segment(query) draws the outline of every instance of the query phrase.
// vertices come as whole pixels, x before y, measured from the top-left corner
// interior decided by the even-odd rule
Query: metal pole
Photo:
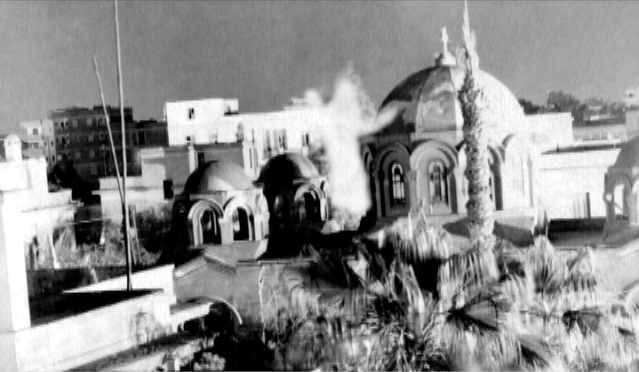
[[[121,202],[124,206],[124,200],[121,181],[122,182],[119,170],[119,166],[117,162],[117,157],[112,134],[110,122],[110,118],[107,111],[105,100],[102,87],[101,80],[99,73],[97,60],[95,55],[93,59],[94,63],[94,66],[99,88],[103,110],[104,112],[111,150],[112,155],[115,166],[117,184]],[[106,162],[105,165],[105,175],[106,173]]]
[[[115,24],[116,35],[117,55],[118,79],[119,95],[120,117],[121,125],[123,170],[122,175],[123,212],[124,218],[124,240],[126,255],[127,285],[127,289],[129,292],[132,288],[131,277],[132,270],[131,263],[132,259],[131,254],[130,240],[129,223],[129,216],[128,203],[126,194],[127,168],[126,141],[125,121],[124,110],[124,102],[122,78],[121,55],[119,27],[118,12],[118,4],[117,0],[114,0]]]

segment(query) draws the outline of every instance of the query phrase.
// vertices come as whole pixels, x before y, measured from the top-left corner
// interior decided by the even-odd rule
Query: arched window
[[[218,217],[213,210],[207,210],[203,212],[200,221],[202,228],[202,243],[210,243],[217,244],[221,243],[221,237],[219,227]]]
[[[402,166],[398,163],[393,163],[390,168],[391,186],[392,196],[391,200],[393,205],[401,205],[405,204],[405,193],[404,174]]]
[[[232,214],[232,224],[234,237],[234,241],[249,240],[250,236],[249,229],[249,217],[247,211],[243,208],[237,208]]]
[[[440,203],[448,204],[448,192],[447,171],[445,166],[442,162],[438,160],[431,163],[429,167],[430,194],[431,204],[435,204]]]
[[[319,199],[313,192],[309,191],[303,194],[303,203],[305,215],[305,219],[312,222],[320,221],[321,219],[319,204]]]

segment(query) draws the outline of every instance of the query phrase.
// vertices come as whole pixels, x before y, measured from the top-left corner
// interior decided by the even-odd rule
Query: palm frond
[[[455,364],[451,367],[467,370],[494,370],[501,369],[509,365],[516,361],[519,353],[519,346],[515,336],[508,327],[500,327],[496,330],[488,330],[480,331],[467,328],[460,328],[458,324],[451,322],[445,322],[438,335],[438,339],[442,346],[442,350],[446,352],[446,359]]]
[[[578,329],[585,335],[589,332],[597,332],[599,329],[599,325],[603,314],[596,308],[586,308],[588,309],[572,310],[567,311],[563,314],[562,321],[570,331],[571,330],[576,327]]]
[[[437,289],[439,297],[445,299],[450,299],[464,288],[475,286],[494,281],[498,278],[498,272],[495,257],[492,251],[476,247],[465,252],[454,255],[440,265],[438,272],[438,278]]]
[[[543,240],[538,240],[535,245],[528,253],[527,261],[535,286],[535,292],[539,294],[543,297],[551,297],[557,295],[561,289],[567,275],[567,268],[565,263],[554,254],[554,249],[550,243]]]
[[[594,259],[592,251],[589,247],[583,247],[578,250],[576,254],[568,259],[566,263],[570,275],[576,272],[586,272],[591,273],[595,271]]]
[[[521,366],[533,369],[539,369],[546,368],[556,363],[557,358],[550,345],[541,337],[528,334],[518,334],[518,340],[520,349],[519,362]]]
[[[528,275],[523,277],[513,274],[506,274],[501,277],[499,281],[502,288],[502,293],[521,309],[524,309],[528,307],[532,301],[534,287],[531,279]]]
[[[476,287],[468,292],[468,300],[460,307],[455,307],[450,310],[447,316],[447,321],[458,325],[462,328],[480,331],[497,331],[499,327],[507,323],[507,318],[512,307],[512,303],[501,291],[497,285],[485,285],[480,287]]]
[[[429,259],[433,259],[444,260],[449,258],[455,251],[450,234],[441,227],[424,226],[417,230],[416,229],[413,239],[414,245],[412,251],[407,252],[403,252],[410,261],[408,262],[423,262]]]

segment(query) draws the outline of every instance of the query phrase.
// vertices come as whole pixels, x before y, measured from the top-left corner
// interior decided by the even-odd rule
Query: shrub
[[[437,370],[453,368],[488,370],[503,369],[543,369],[556,370],[629,369],[638,356],[635,325],[637,318],[635,310],[627,307],[594,269],[592,254],[587,248],[567,257],[558,255],[547,240],[539,239],[529,248],[519,249],[504,241],[496,240],[491,250],[477,244],[465,250],[452,246],[450,237],[443,229],[426,226],[425,219],[408,228],[400,223],[386,229],[381,246],[363,239],[359,245],[359,263],[368,266],[359,277],[361,285],[343,287],[345,294],[338,299],[320,301],[320,305],[300,316],[269,323],[275,342],[283,348],[283,366],[299,369],[323,368],[345,370]],[[323,298],[312,284],[318,279],[312,277],[289,286],[311,298]],[[334,270],[351,270],[349,266],[322,263],[326,255],[316,255],[319,265]],[[349,298],[358,297],[365,305],[354,309]],[[337,276],[335,271],[322,276]]]

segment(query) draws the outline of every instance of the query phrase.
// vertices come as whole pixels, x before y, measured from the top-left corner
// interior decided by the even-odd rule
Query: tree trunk
[[[466,205],[468,216],[470,220],[471,238],[473,243],[477,242],[483,247],[492,248],[494,223],[493,210],[493,203],[490,196],[490,174],[488,144],[488,137],[484,130],[485,126],[482,120],[479,100],[482,94],[481,90],[477,88],[472,69],[468,67],[464,83],[459,93],[463,120],[463,130],[467,163],[465,175],[468,180],[468,191],[469,199]]]

